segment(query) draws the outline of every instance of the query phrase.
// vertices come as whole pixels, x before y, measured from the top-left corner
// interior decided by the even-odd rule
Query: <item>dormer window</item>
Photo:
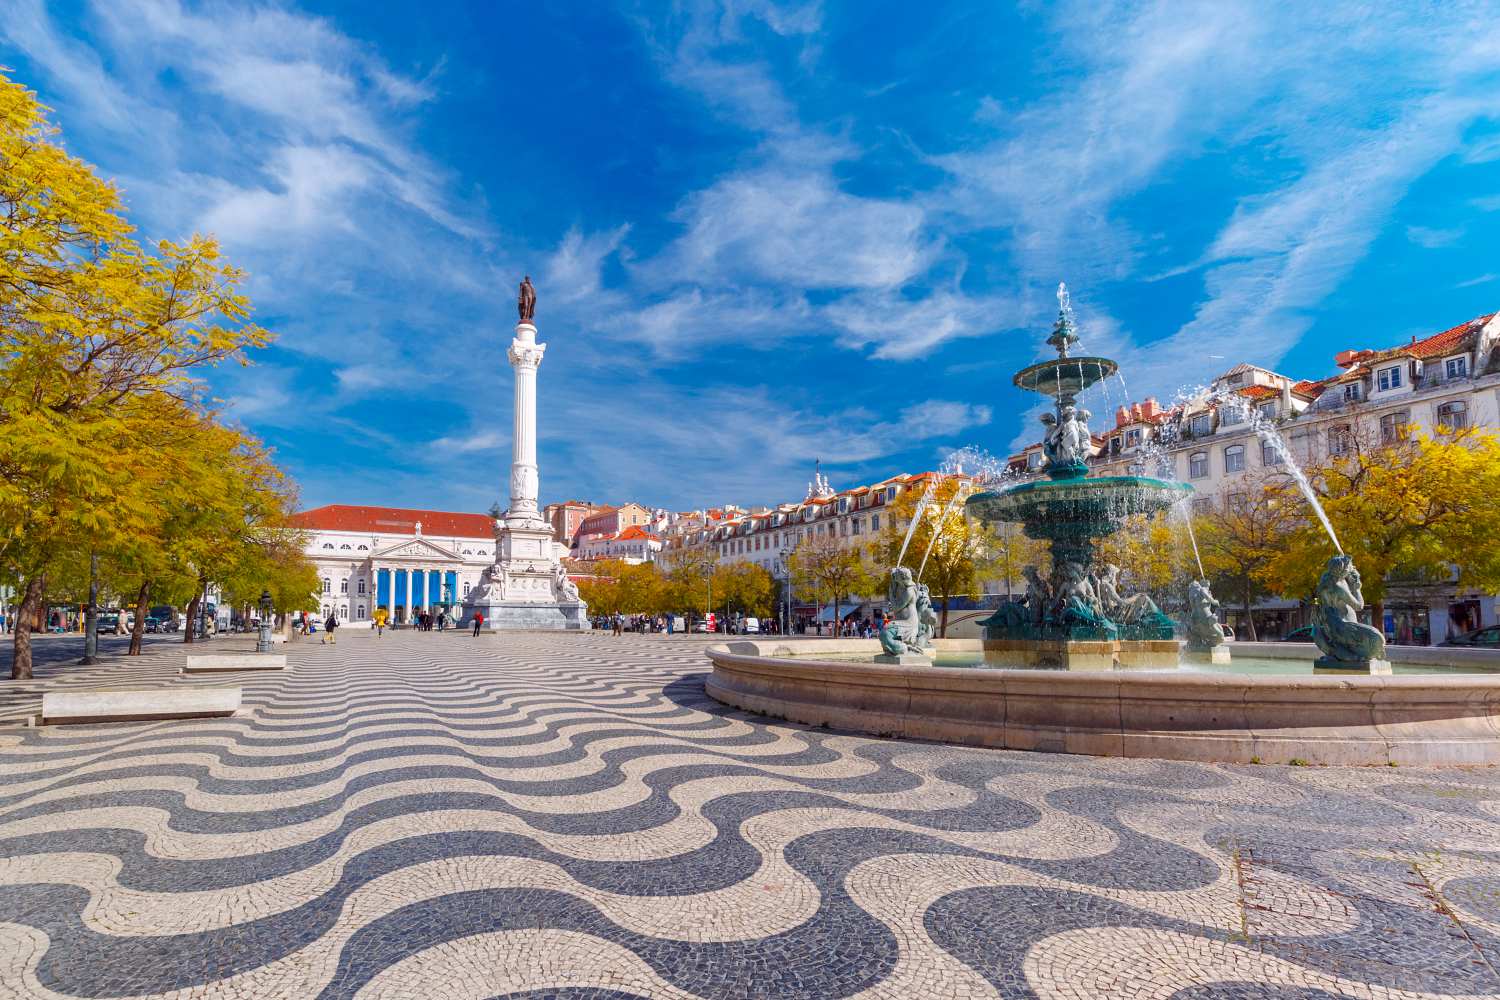
[[[1194,436],[1205,436],[1211,433],[1211,417],[1209,413],[1205,412],[1193,415],[1189,423],[1189,431]]]
[[[1125,443],[1126,447],[1132,447],[1140,445],[1142,441],[1142,430],[1138,428],[1127,430],[1125,437]]]
[[[1449,379],[1463,378],[1467,376],[1467,356],[1460,356],[1458,357],[1446,359],[1444,363],[1445,369],[1445,377]]]
[[[1245,373],[1239,372],[1227,376],[1224,383],[1229,386],[1240,386],[1244,384],[1245,378]]]
[[[324,543],[322,547],[325,550],[333,550],[335,546],[331,543]]]
[[[1379,391],[1386,391],[1402,387],[1402,370],[1400,366],[1392,366],[1378,370],[1377,381]]]
[[[340,550],[347,551],[351,550],[351,546],[348,543],[340,545]]]
[[[1344,385],[1342,394],[1345,401],[1358,401],[1361,399],[1360,382],[1352,382]]]
[[[1027,470],[1034,471],[1040,468],[1042,464],[1043,456],[1038,452],[1032,452],[1027,455]]]

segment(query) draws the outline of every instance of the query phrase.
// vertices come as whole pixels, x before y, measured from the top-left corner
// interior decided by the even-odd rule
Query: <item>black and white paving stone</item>
[[[1333,769],[1204,765],[989,751],[876,739],[771,722],[730,710],[704,696],[701,638],[391,633],[291,643],[289,671],[239,677],[250,712],[245,718],[29,729],[13,724],[44,691],[65,685],[175,685],[181,645],[153,641],[145,658],[76,669],[55,639],[34,683],[0,688],[0,997],[452,998],[793,997],[1282,998],[1495,997],[1500,991],[1500,776],[1489,770]]]

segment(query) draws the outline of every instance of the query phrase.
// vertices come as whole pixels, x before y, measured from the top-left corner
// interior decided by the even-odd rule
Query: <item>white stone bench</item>
[[[43,725],[156,720],[231,716],[240,709],[242,692],[240,687],[207,688],[203,687],[182,687],[147,690],[71,691],[48,692],[43,695],[41,721]]]
[[[182,673],[206,673],[260,670],[283,670],[287,664],[287,656],[283,653],[267,654],[247,653],[213,653],[209,654],[190,654],[186,658]]]

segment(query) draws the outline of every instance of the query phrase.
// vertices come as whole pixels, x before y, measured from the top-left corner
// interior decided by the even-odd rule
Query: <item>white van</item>
[[[760,630],[760,623],[758,618],[752,617],[745,617],[742,622],[742,634],[759,634]]]

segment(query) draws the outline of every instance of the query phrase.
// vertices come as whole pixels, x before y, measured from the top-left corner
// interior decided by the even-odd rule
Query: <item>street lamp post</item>
[[[271,617],[273,610],[273,599],[267,588],[263,590],[259,603],[261,611],[256,649],[256,653],[268,653],[272,651],[271,630]]]
[[[80,661],[80,665],[93,665],[99,663],[97,631],[98,583],[98,559],[97,552],[90,552],[90,572],[89,595],[84,624],[85,632],[84,655]],[[137,614],[141,613],[139,608]]]

